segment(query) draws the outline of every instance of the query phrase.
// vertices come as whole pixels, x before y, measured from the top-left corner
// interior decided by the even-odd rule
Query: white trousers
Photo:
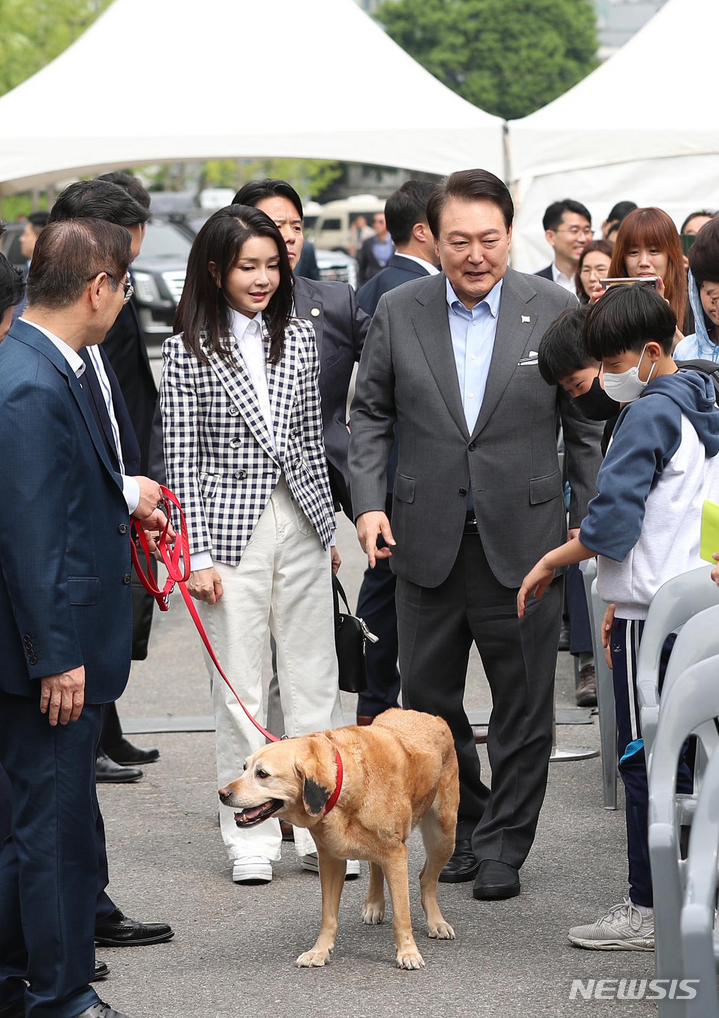
[[[280,481],[265,509],[237,566],[215,563],[225,591],[217,604],[198,603],[198,609],[221,665],[249,712],[261,723],[263,715],[262,663],[269,628],[276,642],[279,685],[287,735],[291,737],[331,728],[339,710],[338,669],[335,648],[330,552],[324,549],[314,528],[292,498],[284,480]],[[211,681],[216,730],[217,773],[220,788],[241,775],[245,758],[265,744],[264,738],[252,725],[205,652],[205,659]],[[250,830],[241,830],[235,825],[233,809],[220,805],[221,834],[231,860],[256,854],[278,861],[282,842],[279,822],[275,817]],[[295,828],[295,844],[298,856],[317,851],[308,830]]]

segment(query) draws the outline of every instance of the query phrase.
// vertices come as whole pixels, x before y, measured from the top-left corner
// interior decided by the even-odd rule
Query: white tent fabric
[[[57,59],[0,100],[0,195],[122,166],[211,158],[272,157],[320,158],[385,165],[442,174],[478,164],[504,176],[503,121],[467,103],[432,76],[399,47],[351,0],[120,0],[116,0],[94,25]]]
[[[582,201],[592,212],[594,226],[599,226],[616,200],[634,200],[639,206],[658,205],[671,214],[679,226],[686,214],[698,208],[719,209],[719,120],[713,112],[712,99],[716,91],[716,38],[719,27],[719,0],[669,0],[625,46],[580,83],[541,110],[509,124],[511,169],[518,209],[513,261],[524,271],[536,270],[550,261],[551,250],[545,242],[540,220],[550,202],[567,197]]]

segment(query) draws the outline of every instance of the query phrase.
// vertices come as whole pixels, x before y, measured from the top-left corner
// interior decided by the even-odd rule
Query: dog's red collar
[[[343,765],[341,757],[336,747],[335,748],[336,767],[337,771],[336,784],[335,788],[325,807],[324,816],[327,816],[336,804],[341,794],[343,783]]]

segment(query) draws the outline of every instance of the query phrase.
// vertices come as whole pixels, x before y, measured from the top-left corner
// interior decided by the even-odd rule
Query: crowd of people
[[[269,730],[291,737],[341,725],[331,577],[342,564],[334,539],[337,509],[353,520],[368,560],[357,611],[381,640],[367,646],[367,690],[358,697],[357,722],[364,725],[395,704],[442,716],[450,725],[459,761],[460,794],[455,850],[440,875],[442,882],[472,882],[476,900],[516,897],[543,803],[552,743],[553,686],[565,604],[578,666],[577,703],[597,703],[593,651],[578,562],[597,555],[600,592],[609,605],[601,637],[613,664],[621,771],[626,790],[630,895],[594,922],[569,931],[573,944],[598,949],[653,950],[652,885],[647,860],[647,783],[635,682],[636,657],[649,604],[662,582],[699,564],[700,512],[705,498],[719,502],[719,414],[714,377],[719,368],[719,219],[704,211],[689,216],[680,233],[664,210],[621,202],[612,209],[595,240],[588,208],[570,198],[550,205],[543,224],[554,260],[533,276],[509,267],[514,207],[507,186],[490,172],[466,169],[436,185],[410,180],[388,198],[384,212],[356,228],[362,287],[299,275],[304,242],[302,200],[289,181],[250,181],[200,228],[192,247],[173,337],[165,342],[159,400],[133,301],[132,269],[149,217],[150,197],[137,179],[118,173],[68,186],[47,215],[30,216],[23,238],[24,275],[0,258],[0,478],[7,495],[0,519],[0,632],[5,655],[0,692],[0,1018],[123,1018],[94,991],[94,944],[153,944],[174,936],[170,925],[129,919],[107,895],[108,865],[96,780],[137,780],[159,752],[135,747],[124,736],[116,707],[134,660],[147,656],[153,605],[130,568],[129,521],[155,535],[164,525],[160,484],[166,482],[185,507],[189,541],[190,589],[216,652],[251,715],[263,721],[262,656],[269,635],[274,668],[266,714]],[[219,806],[221,834],[237,885],[269,883],[284,840],[292,840],[303,868],[318,871],[317,853],[307,829],[282,828],[277,818],[240,830],[229,808]],[[220,786],[229,784],[262,741],[208,658]],[[494,703],[486,738],[492,782],[484,779],[463,697],[471,645],[479,649]],[[360,363],[349,421],[345,409],[356,363]],[[347,860],[346,877],[359,876],[359,861]]]

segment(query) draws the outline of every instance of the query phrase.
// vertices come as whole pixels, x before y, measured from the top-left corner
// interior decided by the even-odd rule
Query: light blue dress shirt
[[[446,283],[446,298],[448,306],[448,317],[462,403],[469,433],[471,434],[478,418],[485,392],[494,344],[501,299],[503,279],[499,280],[482,301],[470,311],[457,297],[448,279]]]

